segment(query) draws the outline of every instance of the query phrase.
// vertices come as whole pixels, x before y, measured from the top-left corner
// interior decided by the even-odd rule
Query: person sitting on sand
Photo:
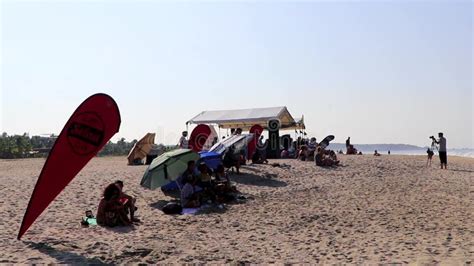
[[[264,164],[268,163],[268,161],[265,157],[264,155],[264,151],[257,148],[252,157],[252,163],[255,164]]]
[[[350,155],[354,155],[359,153],[358,152],[356,148],[353,148],[355,147],[351,144],[350,144],[347,149],[346,154]]]
[[[112,227],[117,226],[124,226],[131,225],[132,222],[129,219],[126,212],[125,207],[120,201],[120,197],[121,193],[117,185],[114,183],[108,185],[105,189],[103,193],[103,197],[99,204],[97,213],[96,218],[99,225]]]
[[[133,222],[139,222],[140,220],[134,217],[134,214],[137,209],[136,204],[135,206],[136,200],[136,199],[130,196],[123,192],[124,183],[120,180],[116,180],[114,184],[119,188],[120,192],[120,199],[119,197],[120,202],[124,205],[126,212],[130,213],[130,220]]]
[[[318,147],[316,151],[315,158],[314,160],[316,165],[319,166],[324,166],[324,162],[323,161],[324,155],[323,151],[321,147]]]
[[[196,192],[197,191],[202,188],[203,189],[202,194],[203,197],[208,197],[213,201],[215,201],[216,196],[215,195],[214,187],[211,181],[211,175],[209,174],[210,170],[207,165],[203,162],[198,166],[199,173],[200,172],[197,176],[197,187]]]
[[[185,184],[182,189],[181,192],[181,204],[183,208],[196,208],[200,206],[200,193],[197,189],[197,178],[193,175],[188,175],[185,180]]]
[[[188,177],[193,176],[195,176],[195,161],[193,160],[187,162],[187,168],[183,173],[182,175],[178,177],[176,181],[179,187],[181,188],[185,185],[185,181]]]
[[[375,150],[374,155],[375,156],[381,156],[381,154],[377,152],[379,151]]]
[[[209,170],[206,164],[203,161],[198,167],[198,169],[200,173],[197,177],[198,179],[198,185],[203,188],[209,188],[211,185],[211,175],[209,174]]]
[[[330,158],[335,161],[337,161],[337,157],[336,153],[332,150],[328,150],[322,149],[324,150],[324,154],[328,156]]]
[[[306,161],[308,156],[308,149],[306,145],[302,145],[298,154],[298,159],[302,161]]]
[[[223,165],[221,164],[219,164],[215,172],[215,178],[216,182],[226,182],[230,183],[230,179],[229,176],[225,173],[225,169]]]
[[[236,187],[232,185],[229,176],[225,173],[225,169],[223,165],[219,165],[216,170],[214,186],[216,194],[216,201],[220,203],[223,203],[228,202],[234,199],[234,197],[229,193],[236,193],[237,191]]]
[[[324,149],[320,147],[318,147],[316,151],[315,157],[314,159],[317,166],[331,166],[338,165],[339,163],[339,161],[332,158],[326,154]]]

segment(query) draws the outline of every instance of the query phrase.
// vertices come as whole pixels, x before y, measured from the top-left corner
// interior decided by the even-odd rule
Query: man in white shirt
[[[439,154],[441,166],[441,168],[442,170],[444,165],[444,169],[447,169],[447,145],[446,138],[444,138],[443,133],[440,132],[438,135],[439,136],[439,140],[435,141],[438,145],[439,143]]]
[[[188,149],[188,140],[186,138],[188,134],[188,132],[183,130],[182,135],[179,141],[179,148],[184,149]]]

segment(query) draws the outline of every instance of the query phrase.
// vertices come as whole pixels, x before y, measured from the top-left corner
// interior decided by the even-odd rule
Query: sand
[[[242,170],[244,175],[232,177],[238,187],[249,199],[244,204],[226,205],[223,211],[196,215],[166,216],[158,208],[171,199],[158,191],[151,191],[138,186],[146,166],[127,166],[125,157],[94,158],[47,209],[19,242],[16,237],[28,201],[45,159],[0,160],[0,263],[219,263],[342,263],[355,264],[368,263],[471,264],[474,259],[474,159],[449,157],[449,171],[438,170],[436,156],[432,167],[425,168],[425,156],[386,156],[377,157],[365,156],[341,156],[342,167],[330,169],[317,167],[311,162],[301,162],[294,160],[273,160],[288,167],[279,168],[268,165],[249,165]],[[91,209],[95,212],[103,187],[116,179],[124,180],[126,192],[138,198],[139,216],[143,223],[132,228],[80,227],[80,221],[85,210]]]

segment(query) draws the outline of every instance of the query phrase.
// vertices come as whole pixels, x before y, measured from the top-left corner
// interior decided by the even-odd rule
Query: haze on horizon
[[[319,139],[329,134],[337,135],[335,142],[343,142],[348,135],[354,143],[402,143],[423,146],[430,144],[428,137],[444,131],[450,148],[474,147],[473,42],[473,5],[472,1],[334,2],[283,2],[251,1],[227,3],[207,2],[169,2],[155,1],[114,3],[106,1],[29,2],[1,1],[1,54],[0,131],[16,135],[27,131],[31,135],[59,132],[76,107],[89,96],[102,91],[115,98],[121,111],[122,123],[120,131],[114,138],[138,139],[148,132],[158,132],[157,141],[175,145],[187,120],[204,110],[286,106],[296,119],[304,114],[308,134]]]

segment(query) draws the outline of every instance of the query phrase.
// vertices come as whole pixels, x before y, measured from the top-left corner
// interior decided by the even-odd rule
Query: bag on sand
[[[181,214],[182,212],[182,208],[180,204],[174,203],[167,203],[162,209],[162,211],[166,214]]]

